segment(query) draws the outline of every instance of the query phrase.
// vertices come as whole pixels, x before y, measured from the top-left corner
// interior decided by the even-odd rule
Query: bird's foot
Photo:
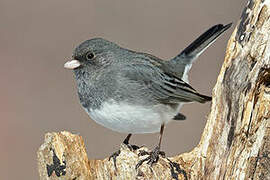
[[[128,134],[128,135],[125,139],[122,144],[128,147],[130,151],[134,151],[140,148],[139,146],[135,145],[131,145],[129,142],[131,135],[132,134]]]
[[[163,157],[164,158],[165,156],[165,152],[161,151],[160,152],[160,148],[158,145],[153,151],[149,152],[142,150],[144,151],[139,151],[141,152],[137,155],[141,156],[148,155],[148,157],[139,161],[136,166],[135,168],[138,169],[146,160],[148,165],[149,164],[152,168],[152,165],[158,162],[159,158],[159,156]]]
[[[140,147],[136,145],[128,144],[126,144],[122,143],[127,147],[128,147],[129,150],[133,152],[139,149]]]
[[[120,155],[121,151],[119,150],[110,155],[109,160],[109,162],[112,158],[113,159],[113,163],[116,170],[117,170],[116,162],[116,158]]]
[[[140,146],[134,145],[129,144],[128,140],[125,139],[123,143],[122,142],[121,146],[126,146],[129,150],[133,152],[141,147],[138,147]],[[117,170],[116,162],[116,158],[120,155],[121,151],[121,147],[119,150],[115,152],[109,157],[109,162],[112,158],[114,165],[115,169]]]

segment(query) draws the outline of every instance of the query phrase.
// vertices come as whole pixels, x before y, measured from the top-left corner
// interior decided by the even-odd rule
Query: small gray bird
[[[180,108],[183,103],[194,102],[204,103],[211,100],[211,97],[206,96],[199,93],[188,84],[188,73],[195,59],[225,31],[231,26],[231,23],[227,25],[218,24],[212,27],[200,36],[178,55],[169,61],[165,61],[152,55],[145,53],[137,52],[123,48],[114,43],[101,38],[96,38],[85,41],[78,46],[73,53],[72,60],[65,63],[64,67],[68,69],[73,69],[74,71],[80,103],[91,118],[98,123],[112,130],[123,133],[129,133],[124,143],[128,145],[131,134],[150,133],[160,132],[159,142],[156,148],[151,152],[147,158],[138,163],[139,165],[146,161],[151,165],[157,161],[161,153],[160,148],[164,126],[173,119],[178,120],[185,119],[185,116],[179,113]],[[114,157],[118,155],[119,151]]]

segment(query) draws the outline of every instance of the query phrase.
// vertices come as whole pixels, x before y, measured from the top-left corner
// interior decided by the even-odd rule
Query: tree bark
[[[199,144],[190,152],[167,158],[162,158],[151,168],[145,163],[137,170],[134,169],[139,160],[144,159],[146,156],[138,156],[139,151],[147,148],[142,148],[135,151],[130,151],[126,146],[122,145],[120,154],[117,158],[117,169],[115,169],[113,162],[107,159],[101,160],[88,160],[84,144],[82,137],[67,132],[53,133],[46,134],[44,144],[38,149],[38,165],[40,178],[49,180],[56,179],[74,180],[83,179],[195,179],[207,179],[211,180],[216,179],[270,179],[270,66],[269,62],[270,52],[270,0],[250,0],[243,12],[241,18],[236,27],[228,43],[225,59],[213,91],[213,97],[211,110],[203,133]]]

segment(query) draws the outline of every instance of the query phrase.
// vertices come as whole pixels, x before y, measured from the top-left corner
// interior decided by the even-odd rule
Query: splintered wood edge
[[[75,135],[65,131],[57,133],[47,133],[45,136],[45,141],[40,147],[37,154],[38,158],[38,166],[39,172],[41,179],[59,179],[59,177],[63,177],[63,179],[67,179],[64,177],[68,177],[71,179],[79,177],[83,179],[90,179],[90,173],[89,171],[90,167],[88,161],[88,159],[83,140],[81,136]]]
[[[88,160],[83,140],[81,136],[72,134],[68,132],[65,131],[57,133],[46,133],[44,144],[41,145],[38,151],[38,166],[41,179],[68,179],[92,179],[109,179],[113,177],[113,179],[134,179],[135,176],[139,179],[167,179],[167,177],[174,177],[183,179],[187,179],[187,173],[176,163],[172,161],[172,158],[161,158],[158,163],[151,168],[146,164],[143,164],[137,171],[135,168],[139,160],[144,159],[146,156],[139,156],[140,151],[143,150],[148,151],[147,147],[142,147],[135,151],[130,151],[128,147],[124,145],[121,145],[121,152],[116,161],[116,170],[112,160],[107,159],[101,160]]]

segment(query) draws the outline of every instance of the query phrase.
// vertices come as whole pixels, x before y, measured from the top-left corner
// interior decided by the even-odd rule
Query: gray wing
[[[146,93],[152,96],[157,100],[164,103],[170,103],[189,102],[196,101],[202,103],[204,103],[211,100],[211,97],[205,96],[200,94],[193,88],[188,84],[182,80],[168,73],[163,71],[157,64],[153,64],[149,61],[145,61],[142,63],[132,63],[127,65],[121,69],[121,74],[130,80],[140,84],[143,88]]]

